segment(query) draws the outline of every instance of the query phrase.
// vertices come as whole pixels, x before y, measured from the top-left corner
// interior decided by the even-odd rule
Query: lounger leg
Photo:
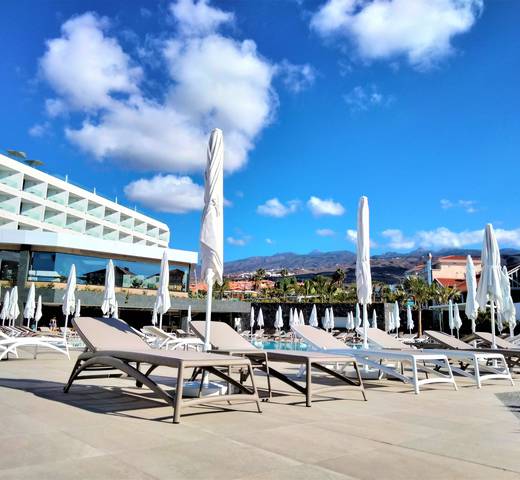
[[[417,365],[416,360],[414,357],[412,360],[412,371],[414,386],[415,394],[419,394],[420,392],[419,387],[419,383]]]
[[[204,383],[205,374],[205,370],[204,369],[200,369],[201,378],[199,386],[198,394],[198,398],[200,398],[202,395],[202,391]]]
[[[425,373],[427,380],[429,377],[429,375],[427,371],[425,370],[424,374]],[[426,369],[426,361],[423,361],[423,365]]]
[[[364,400],[367,401],[365,390],[360,371],[357,361],[354,361],[353,363],[356,371],[359,383]]]
[[[182,402],[183,391],[184,373],[184,367],[182,362],[178,369],[177,381],[175,397],[174,408],[173,423],[180,423],[180,419]],[[202,379],[201,382],[202,385]]]
[[[250,363],[247,367],[251,380],[253,392],[256,396],[257,399],[256,402],[258,413],[262,413],[261,407],[260,406],[260,402],[255,381],[253,369],[251,364]]]
[[[271,399],[272,397],[271,379],[270,378],[269,365],[268,360],[267,353],[265,353],[265,360],[264,358],[265,364],[265,371],[267,376],[268,392],[268,399]]]
[[[312,368],[310,359],[307,359],[306,366],[306,405],[307,407],[311,407],[312,401]]]
[[[68,381],[63,390],[64,393],[68,393],[69,390],[77,374],[81,361],[82,360],[78,359],[75,364],[73,368],[70,376]]]
[[[458,391],[458,388],[454,378],[452,369],[448,359],[446,359],[446,364],[449,375],[453,383],[453,384],[455,391]]]
[[[477,358],[473,357],[474,367],[474,371],[475,379],[477,384],[477,388],[480,389],[481,389],[482,385],[481,384],[480,372],[478,360]]]

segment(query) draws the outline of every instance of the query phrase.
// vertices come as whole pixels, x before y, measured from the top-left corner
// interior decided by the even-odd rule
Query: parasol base
[[[210,382],[202,385],[202,390],[200,390],[201,381],[188,381],[184,382],[183,391],[183,397],[190,398],[195,398],[199,397],[199,391],[201,396],[214,396],[223,395],[227,393],[228,388],[227,384],[223,383],[214,382]]]
[[[361,366],[360,365],[359,371],[360,369],[360,375],[363,380],[381,380],[386,375],[378,369],[373,369]],[[348,378],[357,379],[357,372],[353,369],[348,369],[341,372]]]

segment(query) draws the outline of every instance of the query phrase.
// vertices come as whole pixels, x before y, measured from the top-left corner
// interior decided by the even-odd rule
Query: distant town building
[[[431,281],[445,287],[453,287],[462,293],[468,292],[465,278],[466,266],[466,256],[460,255],[450,255],[439,257],[432,259],[431,268]],[[413,274],[421,276],[428,282],[428,262],[425,262],[406,272],[407,276]],[[473,257],[477,279],[480,275],[481,269],[481,262],[479,257]]]

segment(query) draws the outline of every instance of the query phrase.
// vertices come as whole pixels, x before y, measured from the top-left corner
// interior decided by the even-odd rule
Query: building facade
[[[116,291],[120,308],[129,311],[150,310],[153,306],[163,252],[167,249],[170,269],[170,288],[172,297],[188,297],[190,272],[197,263],[197,253],[169,248],[170,232],[167,225],[106,198],[7,157],[0,154],[0,285],[3,289],[18,285],[21,311],[29,286],[33,281],[46,309],[57,317],[71,264],[75,264],[77,275],[77,295],[83,308],[100,308],[108,258],[113,260],[116,276]]]

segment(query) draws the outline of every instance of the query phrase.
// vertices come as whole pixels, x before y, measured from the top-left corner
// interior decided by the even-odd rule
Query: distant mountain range
[[[346,273],[346,282],[354,282],[356,256],[354,252],[343,250],[329,252],[313,251],[307,254],[298,254],[289,252],[276,254],[269,256],[258,256],[225,262],[224,272],[226,276],[234,276],[242,273],[253,272],[260,268],[270,271],[275,271],[285,268],[301,279],[315,276],[317,274],[332,275],[337,268],[342,268]],[[371,257],[372,276],[374,280],[390,283],[398,282],[403,276],[406,271],[425,261],[428,254],[427,250],[419,249],[406,253],[389,252]],[[481,251],[474,249],[444,249],[431,253],[434,257],[450,255],[471,255],[479,258]],[[520,255],[520,250],[510,249],[502,249],[502,255],[506,258],[513,256]]]

